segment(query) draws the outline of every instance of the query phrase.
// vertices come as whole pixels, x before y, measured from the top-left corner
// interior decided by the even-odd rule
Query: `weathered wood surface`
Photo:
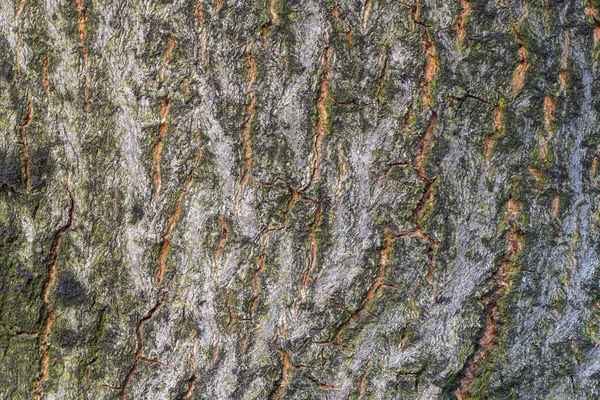
[[[4,399],[512,399],[595,399],[600,397],[599,206],[598,145],[600,18],[596,0],[555,1],[403,0],[285,0],[116,1],[5,0],[0,3],[0,397]]]

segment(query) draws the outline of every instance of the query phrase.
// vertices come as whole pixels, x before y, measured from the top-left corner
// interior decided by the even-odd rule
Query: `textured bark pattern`
[[[600,398],[599,185],[599,85],[600,17],[596,0],[553,1],[473,0],[177,0],[173,1],[5,0],[0,3],[0,399],[589,399]]]

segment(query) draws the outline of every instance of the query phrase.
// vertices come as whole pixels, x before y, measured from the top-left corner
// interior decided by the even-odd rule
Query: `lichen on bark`
[[[598,79],[600,20],[597,1],[369,0],[284,1],[197,0],[108,2],[87,0],[13,0],[0,6],[0,399],[475,399],[600,398],[598,347],[600,342],[598,164],[600,153]]]

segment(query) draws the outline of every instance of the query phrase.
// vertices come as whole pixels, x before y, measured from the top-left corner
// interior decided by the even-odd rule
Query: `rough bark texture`
[[[599,182],[599,84],[600,19],[597,0],[450,0],[177,0],[173,1],[2,0],[0,6],[0,399],[600,399]]]

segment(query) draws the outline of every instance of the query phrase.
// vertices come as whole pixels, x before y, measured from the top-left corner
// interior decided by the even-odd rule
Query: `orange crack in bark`
[[[139,360],[140,361],[148,362],[149,363],[163,366],[165,365],[164,363],[157,360],[144,357],[140,357]]]
[[[366,31],[369,19],[372,9],[373,3],[372,5],[372,0],[365,0],[364,7],[363,6],[363,11],[362,30],[364,34]]]
[[[16,11],[15,16],[15,24],[16,22],[17,26],[25,4],[25,0],[19,0]]]
[[[203,153],[200,146],[197,151],[193,166],[189,172],[185,183],[183,191],[181,191],[176,201],[174,211],[169,217],[167,227],[163,236],[163,242],[161,251],[159,257],[159,262],[156,277],[156,284],[160,285],[166,271],[167,271],[165,263],[166,257],[170,247],[170,239],[174,228],[181,212],[181,204],[185,195],[193,183],[194,179],[194,174],[197,168]]]
[[[353,42],[352,33],[352,29],[349,29],[347,33],[346,34],[346,40],[353,54]]]
[[[431,91],[431,85],[434,78],[438,71],[438,64],[435,58],[436,52],[436,48],[429,35],[427,29],[423,28],[423,37],[425,49],[426,64],[422,80],[422,100],[424,108],[428,108],[432,106]]]
[[[365,371],[361,376],[361,377],[359,381],[359,392],[358,399],[356,400],[362,400],[366,394],[366,390],[365,386],[366,382],[366,378],[372,367],[372,365],[369,365]]]
[[[528,169],[531,174],[536,182],[537,188],[536,199],[542,191],[541,183],[542,173],[539,169],[537,169],[532,166],[528,166]]]
[[[203,6],[203,0],[199,0],[195,9],[194,15],[198,17],[201,29],[201,44],[202,42],[201,51],[201,55],[202,63],[206,65],[206,58],[207,36],[207,29],[205,23],[205,19],[204,14],[202,10]]]
[[[263,42],[267,43],[266,42],[266,40],[273,26],[277,24],[279,18],[276,7],[276,0],[271,0],[269,3],[269,11],[271,15],[270,19],[267,23],[262,26],[262,32]]]
[[[230,327],[233,322],[246,322],[251,320],[247,318],[241,318],[234,316],[230,306],[231,300],[231,296],[232,292],[230,288],[229,290],[228,288],[226,298],[226,302],[225,306],[228,312],[228,316],[229,320],[228,319],[227,327]]]
[[[276,9],[276,0],[271,0],[269,4],[269,9],[271,16],[271,20],[274,24],[275,23],[278,21],[278,15]]]
[[[431,93],[431,85],[438,71],[438,63],[435,57],[436,53],[436,47],[429,34],[427,25],[420,21],[420,16],[421,6],[419,1],[415,0],[414,4],[411,11],[411,17],[415,28],[418,24],[422,29],[422,37],[424,48],[424,53],[426,61],[423,75],[420,82],[421,92],[421,99],[424,109],[430,108],[432,104]]]
[[[277,231],[284,228],[269,228],[263,235],[263,242],[262,249],[261,253],[258,258],[259,267],[254,273],[251,280],[251,284],[253,288],[254,294],[250,307],[249,312],[250,320],[254,322],[254,313],[258,303],[261,294],[261,290],[259,278],[259,274],[262,274],[266,269],[266,264],[267,250],[270,239],[270,235],[272,231]]]
[[[459,400],[466,400],[470,399],[469,390],[481,372],[484,366],[489,352],[495,345],[496,334],[495,332],[499,322],[498,307],[498,303],[503,296],[509,284],[506,280],[510,273],[509,268],[515,261],[519,254],[523,251],[524,245],[523,239],[518,230],[516,221],[522,214],[522,210],[521,205],[514,200],[514,185],[507,205],[508,213],[508,220],[510,227],[509,231],[506,235],[507,253],[497,271],[491,276],[490,280],[493,284],[492,290],[488,298],[483,317],[483,331],[475,351],[468,360],[464,368],[456,389],[454,393]]]
[[[402,353],[406,345],[407,339],[408,341],[407,329],[405,326],[402,331],[402,333],[400,341],[398,344],[398,352],[401,353]]]
[[[327,128],[329,116],[327,105],[327,101],[329,98],[329,91],[331,70],[330,65],[332,53],[332,47],[325,36],[325,48],[323,56],[323,61],[324,69],[320,83],[320,90],[319,97],[317,101],[317,130],[313,142],[313,155],[310,168],[311,172],[309,183],[302,191],[310,190],[314,183],[320,179],[320,174],[319,167],[323,158],[322,149],[323,140],[327,132]]]
[[[569,43],[569,37],[566,32],[563,44],[563,49],[561,57],[561,70],[559,74],[559,80],[561,87],[561,91],[565,90],[567,85],[568,69],[568,65]],[[600,26],[597,24],[597,30],[600,35]]]
[[[244,159],[242,177],[240,181],[235,201],[235,205],[238,216],[241,208],[241,201],[243,197],[243,193],[248,182],[249,176],[249,171],[252,165],[252,156],[253,150],[251,144],[251,125],[254,118],[255,111],[256,97],[255,90],[253,86],[257,75],[257,68],[251,49],[249,49],[247,58],[249,65],[249,70],[247,88],[250,92],[250,101],[247,108],[247,117],[242,130],[242,138],[244,150]]]
[[[242,318],[234,316],[230,306],[232,293],[231,289],[228,288],[226,298],[226,304],[225,304],[228,314],[229,319],[227,325],[228,329],[233,322],[240,323],[244,323],[242,324],[249,323],[254,324],[251,318]],[[241,344],[240,345],[242,353],[245,353],[246,348],[248,339],[248,333],[246,330],[241,340]],[[218,353],[218,348],[216,349],[217,353]]]
[[[89,113],[90,109],[89,96],[88,73],[88,50],[85,44],[86,36],[87,36],[86,29],[86,25],[87,17],[86,12],[84,8],[83,0],[76,0],[77,7],[77,11],[80,17],[78,24],[78,29],[80,36],[80,45],[82,52],[83,65],[84,77],[84,97],[86,105],[86,109]]]
[[[560,198],[558,194],[556,194],[553,201],[553,208],[552,206],[553,214],[554,218],[558,219],[558,215],[560,200]]]
[[[519,42],[519,51],[520,61],[514,72],[512,83],[512,95],[514,99],[524,84],[526,72],[529,69],[530,65],[527,59],[527,50],[525,46],[525,42],[516,25],[513,25],[513,30]]]
[[[281,371],[281,375],[275,387],[271,393],[268,399],[275,400],[280,399],[281,393],[289,384],[289,371],[295,367],[290,363],[288,353],[279,345],[277,345],[276,348],[281,358],[281,364],[282,362]]]
[[[48,314],[45,321],[41,336],[40,353],[41,351],[41,365],[40,374],[36,382],[36,393],[33,399],[40,400],[44,393],[43,384],[48,378],[48,372],[49,356],[48,352],[49,342],[49,337],[51,333],[51,329],[56,316],[56,312],[48,298],[50,291],[56,280],[56,273],[57,263],[63,237],[73,226],[75,217],[75,198],[70,186],[70,179],[71,171],[69,171],[67,179],[67,193],[70,201],[69,216],[67,223],[56,232],[50,255],[50,262],[48,268],[48,278],[44,283],[43,289],[41,295],[41,299]]]
[[[198,375],[198,372],[196,367],[197,347],[197,332],[193,329],[193,346],[192,353],[190,359],[190,365],[192,369],[192,375],[188,382],[187,390],[184,396],[184,400],[189,400],[193,393],[195,387],[195,383]]]
[[[554,116],[554,112],[555,104],[551,97],[550,96],[546,96],[544,100],[544,111],[545,117],[544,121],[546,130],[548,134],[553,134],[553,129],[552,131],[551,123],[555,120]]]
[[[43,85],[47,94],[49,91],[49,79],[48,68],[50,60],[50,56],[46,56],[42,67],[43,69]]]
[[[322,205],[320,202],[317,207],[315,219],[310,228],[310,235],[309,233],[310,241],[309,268],[304,274],[301,284],[301,288],[300,292],[302,301],[304,301],[306,297],[307,288],[308,284],[312,279],[310,274],[316,267],[317,262],[318,244],[316,236],[316,233],[322,220]]]
[[[220,344],[218,343],[215,348],[213,354],[213,355],[211,362],[213,366],[219,358],[220,350]]]
[[[597,9],[594,5],[592,0],[588,0],[588,5],[585,9],[585,14],[589,17],[591,17],[594,23],[595,28],[594,29],[594,46],[596,46],[600,40],[600,21],[598,18],[598,13]]]
[[[540,159],[546,161],[548,154],[548,144],[552,138],[554,134],[552,124],[555,119],[554,114],[555,103],[553,99],[548,95],[544,99],[543,109],[544,107],[544,125],[546,133],[546,136],[540,135],[539,141],[540,153]]]
[[[168,37],[168,44],[163,64],[162,65],[159,70],[159,83],[163,81],[164,79],[164,73],[169,63],[172,58],[172,52],[175,46],[175,43],[172,37]]]
[[[485,157],[488,168],[490,167],[492,152],[495,143],[498,137],[504,134],[505,130],[504,123],[504,114],[500,106],[496,105],[494,108],[494,126],[495,130],[494,135],[486,137],[485,152]]]
[[[137,369],[138,363],[145,358],[141,356],[143,349],[143,330],[145,323],[152,319],[154,316],[162,306],[165,300],[166,292],[163,292],[159,297],[157,302],[151,310],[141,319],[139,321],[136,329],[137,345],[136,351],[133,362],[128,373],[125,378],[120,388],[114,388],[120,390],[120,399],[125,400],[126,392],[127,387],[134,375]]]
[[[167,119],[170,107],[170,100],[167,94],[161,108],[159,136],[153,151],[152,163],[154,168],[154,178],[155,190],[153,200],[153,204],[157,201],[162,185],[162,180],[160,162],[161,155],[164,144],[164,139],[167,133],[169,126],[167,122]]]
[[[160,162],[161,155],[164,144],[163,142],[168,130],[168,126],[167,119],[170,107],[170,98],[168,92],[161,108],[159,136],[153,151],[153,157],[152,162],[154,169],[154,176],[155,190],[153,199],[153,203],[156,203],[162,186],[162,180]],[[175,45],[173,39],[169,36],[168,43],[164,62],[159,71],[159,83],[164,79],[164,71],[172,57],[172,51]]]
[[[205,20],[204,14],[202,10],[203,4],[203,0],[199,0],[196,6],[194,13],[194,15],[198,17],[200,23],[203,25]]]
[[[457,33],[459,44],[463,42],[466,35],[465,25],[467,17],[471,12],[472,10],[467,0],[461,0],[462,11],[459,13],[456,26]]]
[[[346,321],[337,328],[334,339],[331,343],[354,353],[353,350],[342,344],[342,339],[341,337],[345,329],[346,329],[354,324],[362,314],[372,303],[378,289],[384,284],[384,280],[389,261],[389,255],[392,249],[392,244],[394,237],[391,233],[388,227],[386,227],[384,233],[384,246],[380,252],[380,262],[376,277],[358,308],[354,311]],[[318,341],[316,344],[320,344]]]

